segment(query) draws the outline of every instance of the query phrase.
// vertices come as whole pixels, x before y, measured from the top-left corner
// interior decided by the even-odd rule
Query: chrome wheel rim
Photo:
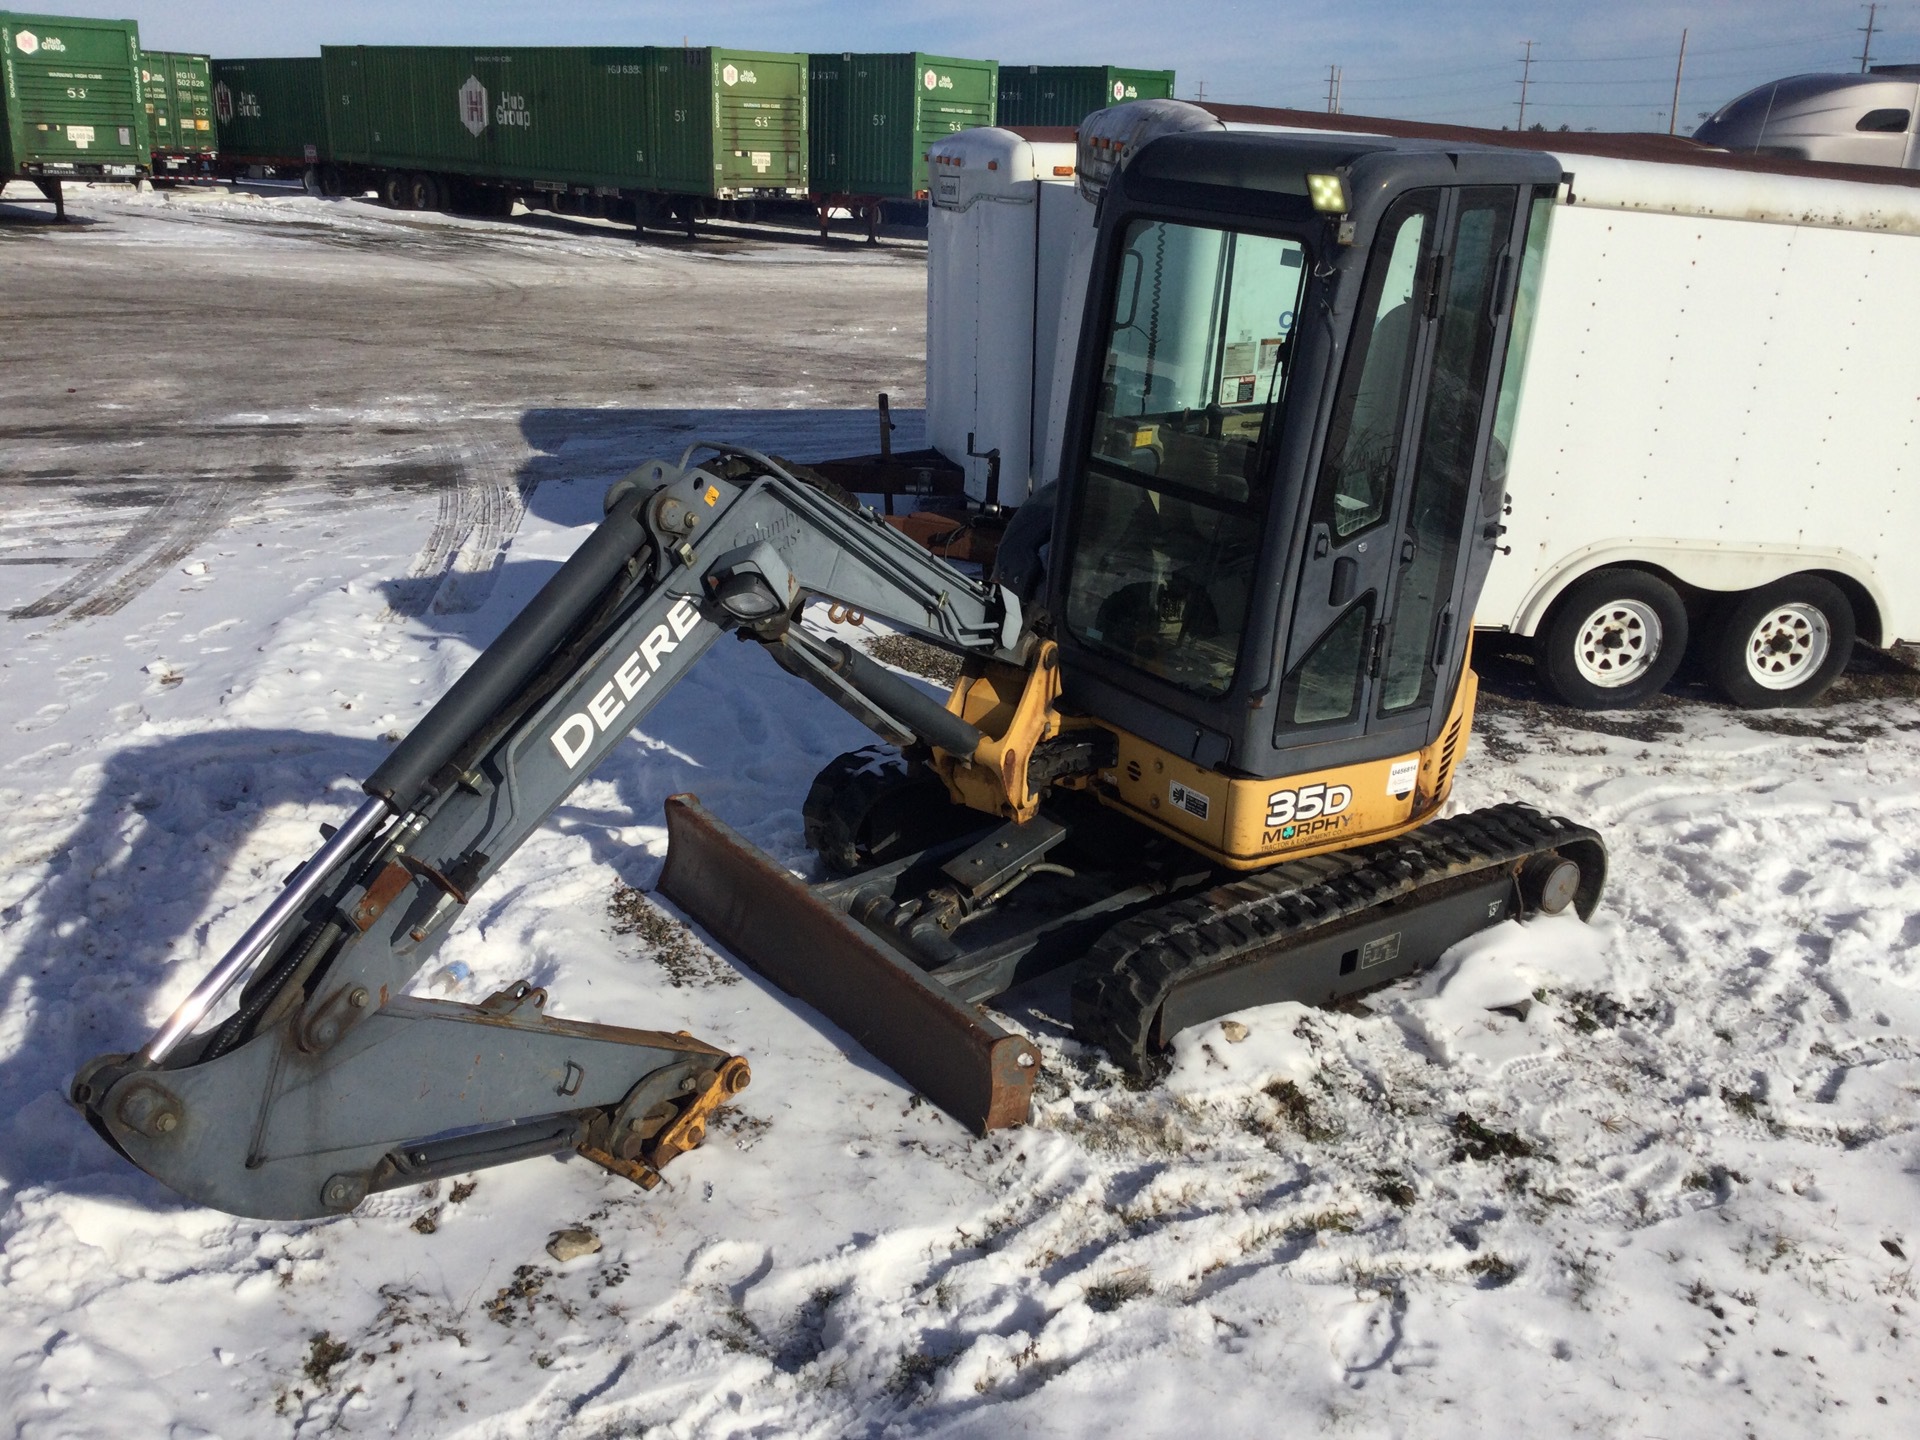
[[[1648,673],[1660,653],[1663,629],[1657,610],[1644,602],[1636,600],[1615,600],[1593,610],[1579,628],[1575,645],[1575,664],[1582,679],[1598,688],[1611,689],[1630,685]]]
[[[1746,673],[1755,684],[1770,691],[1783,691],[1797,687],[1822,668],[1832,650],[1832,637],[1828,619],[1819,608],[1801,601],[1775,606],[1763,615],[1747,638],[1745,649]]]

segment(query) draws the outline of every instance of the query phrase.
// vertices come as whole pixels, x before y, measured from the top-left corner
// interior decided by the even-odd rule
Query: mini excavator
[[[1468,658],[1472,608],[1502,531],[1504,457],[1522,370],[1538,236],[1561,175],[1547,156],[1434,142],[1193,128],[1141,138],[1114,121],[1082,132],[1083,182],[1100,186],[1099,233],[1061,475],[1017,509],[986,579],[936,557],[816,472],[743,448],[706,444],[631,472],[605,496],[605,520],[364,783],[365,797],[140,1051],[93,1060],[71,1097],[111,1146],[185,1197],[241,1216],[296,1218],[348,1213],[372,1193],[536,1155],[574,1150],[649,1187],[750,1079],[747,1061],[685,1035],[552,1018],[526,981],[473,1006],[415,996],[406,987],[490,875],[722,635],[749,641],[868,725],[882,743],[829,762],[803,804],[820,878],[803,882],[684,795],[668,801],[669,850],[659,888],[736,956],[843,1028],[912,1087],[979,1132],[1024,1122],[1041,1055],[981,1007],[1043,972],[1070,965],[1073,1027],[1126,1069],[1152,1077],[1174,1034],[1219,1014],[1276,1001],[1331,1002],[1417,971],[1461,939],[1508,919],[1595,908],[1606,852],[1593,830],[1516,804],[1439,818],[1469,733],[1477,685]],[[962,672],[946,702],[802,617],[822,601],[882,619],[960,658]]]

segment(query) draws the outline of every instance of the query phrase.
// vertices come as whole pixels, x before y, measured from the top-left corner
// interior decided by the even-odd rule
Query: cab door
[[[1463,613],[1469,531],[1480,522],[1477,497],[1511,294],[1518,192],[1508,185],[1413,191],[1394,202],[1377,230],[1317,476],[1276,710],[1276,747],[1406,730],[1399,748],[1416,749],[1451,696],[1463,659],[1470,616]]]

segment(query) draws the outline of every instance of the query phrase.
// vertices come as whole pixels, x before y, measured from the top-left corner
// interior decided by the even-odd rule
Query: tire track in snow
[[[8,612],[8,619],[31,620],[63,615],[62,624],[116,613],[225,524],[239,504],[240,489],[230,477],[178,482],[166,499],[134,523],[120,538],[47,595]],[[281,466],[261,466],[254,473],[259,480],[284,481],[288,472]]]
[[[425,614],[465,614],[478,609],[490,595],[505,564],[505,554],[523,519],[536,481],[510,478],[495,446],[482,442],[446,449],[427,466],[439,488],[439,509],[433,526],[403,580],[397,584],[389,612],[394,619],[415,618]]]

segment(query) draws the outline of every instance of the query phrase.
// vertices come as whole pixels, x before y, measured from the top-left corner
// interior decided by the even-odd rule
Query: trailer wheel
[[[1579,709],[1615,709],[1632,707],[1664,687],[1676,672],[1686,649],[1688,625],[1686,608],[1674,588],[1650,573],[1628,569],[1606,569],[1581,579],[1556,602],[1552,617],[1536,642],[1536,659],[1547,688],[1560,702]]]
[[[399,210],[407,208],[409,198],[407,177],[399,172],[387,172],[381,176],[378,189],[380,199],[388,208]]]
[[[1852,606],[1838,586],[1816,575],[1794,575],[1733,598],[1718,618],[1707,647],[1706,668],[1713,684],[1733,704],[1748,709],[1800,706],[1812,703],[1831,686],[1847,665],[1857,630]]]
[[[406,182],[407,208],[418,211],[430,212],[440,210],[442,197],[441,186],[431,174],[417,173],[408,177]]]

